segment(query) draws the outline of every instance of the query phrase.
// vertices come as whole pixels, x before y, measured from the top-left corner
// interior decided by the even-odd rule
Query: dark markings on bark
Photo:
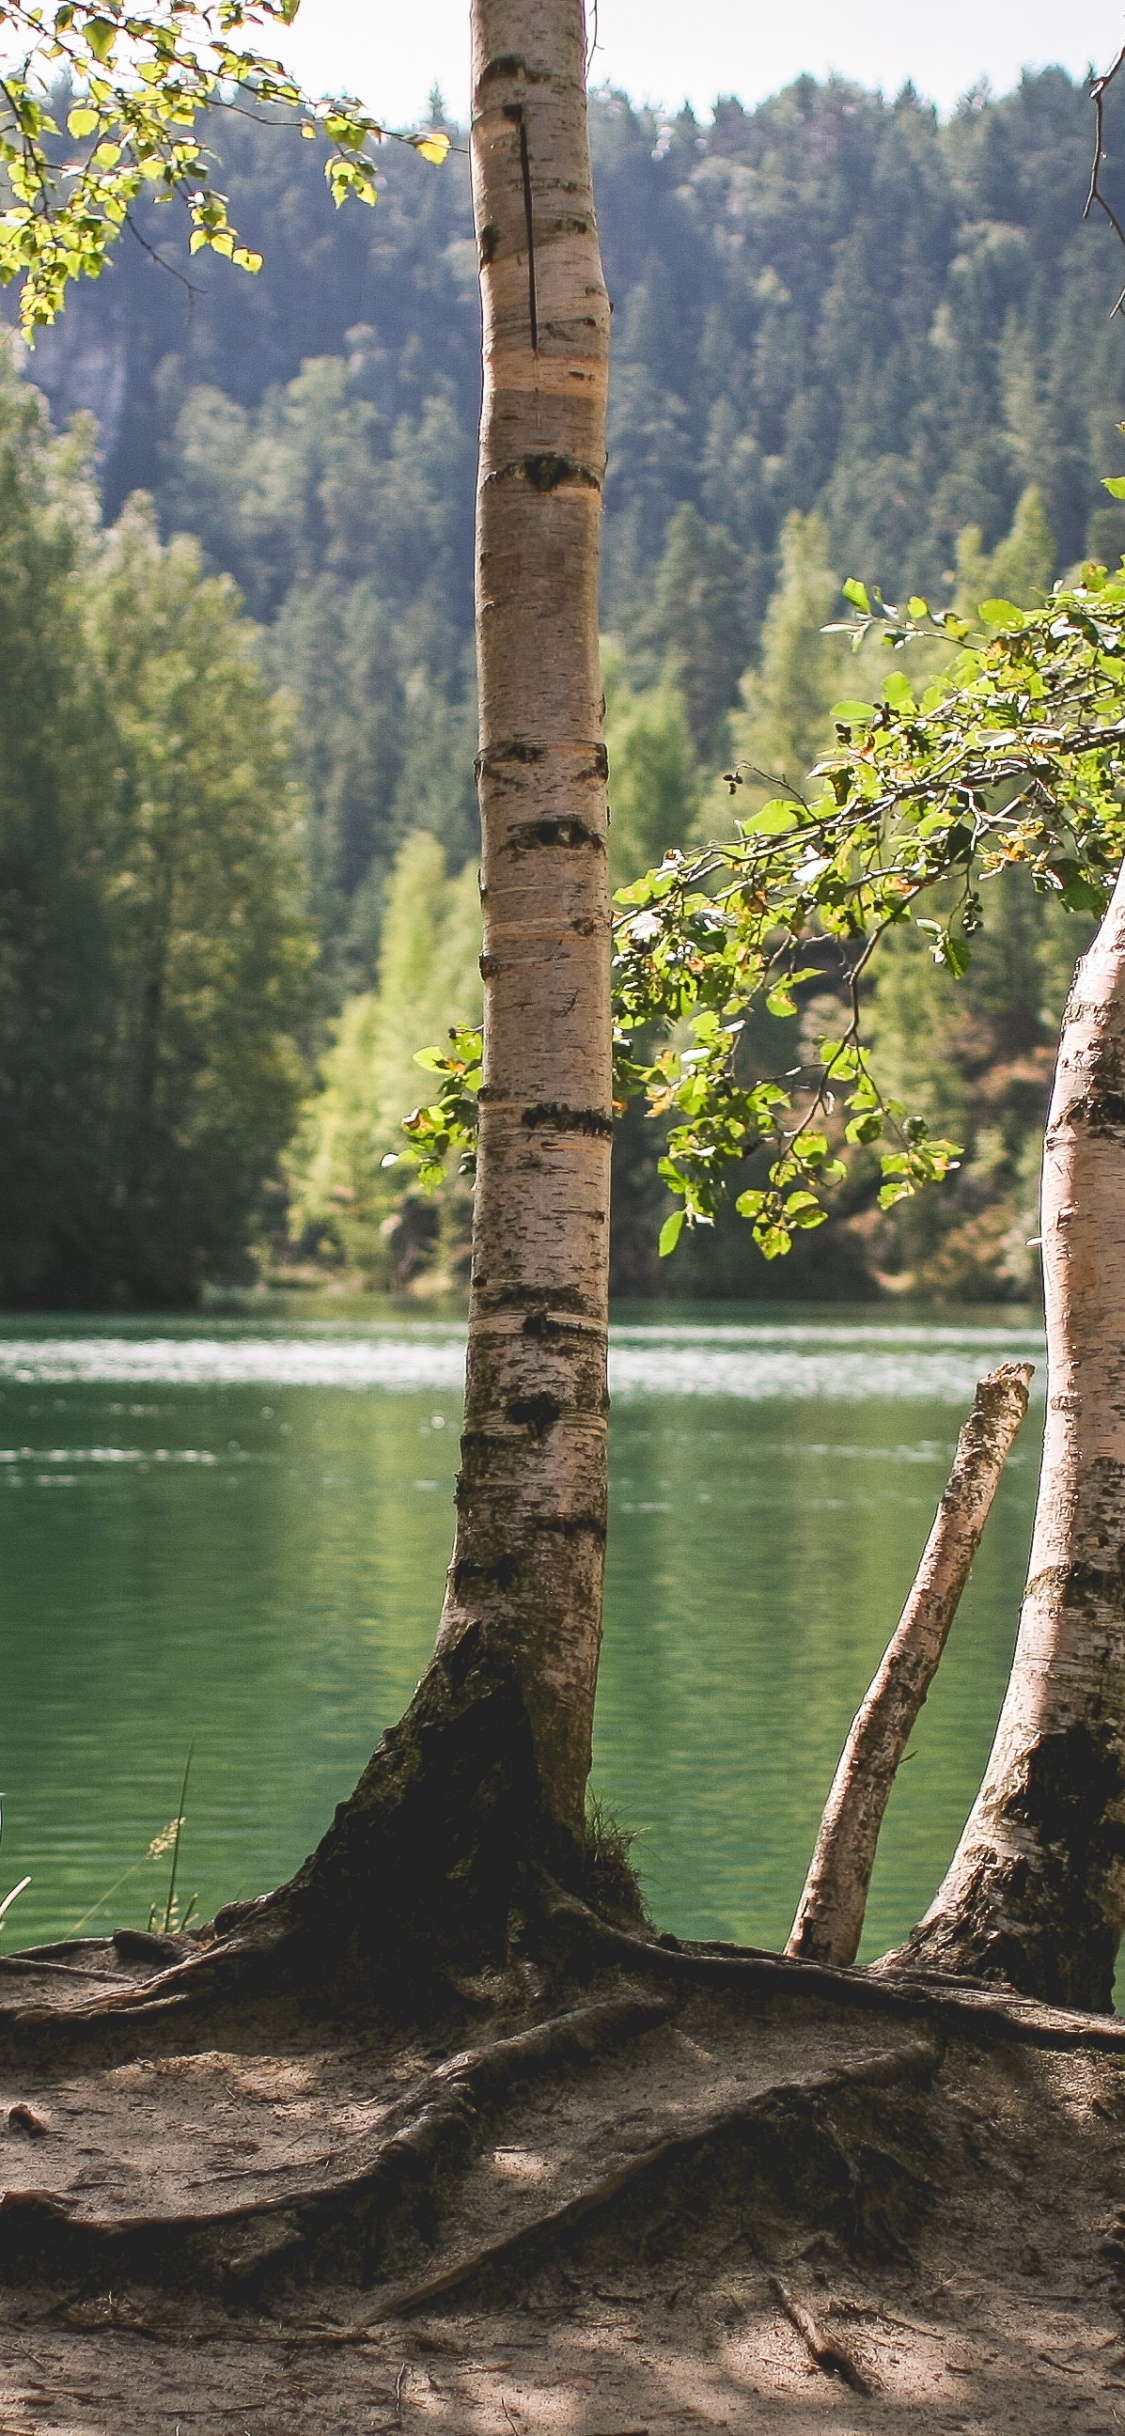
[[[522,56],[515,54],[502,54],[485,64],[478,82],[478,91],[482,90],[491,82],[518,79],[530,84],[551,82],[548,72],[531,70]]]
[[[504,969],[503,958],[483,951],[477,961],[481,977],[486,981],[496,978]],[[584,937],[590,937],[607,926],[592,918],[578,918],[568,925],[572,933]],[[478,1096],[486,1097],[483,1088]]]
[[[603,1516],[589,1514],[581,1514],[570,1516],[544,1516],[539,1518],[538,1529],[571,1542],[584,1536],[588,1536],[603,1542],[607,1535],[607,1526]]]
[[[492,1562],[463,1559],[453,1568],[452,1577],[454,1591],[459,1599],[491,1589],[505,1592],[513,1587],[520,1573],[520,1560],[517,1554],[506,1548]]]
[[[1125,1129],[1125,1095],[1119,1091],[1102,1091],[1095,1088],[1083,1098],[1073,1103],[1067,1108],[1065,1122],[1071,1125],[1084,1125],[1093,1134],[1100,1135]]]
[[[493,260],[500,240],[500,230],[493,224],[486,224],[480,232],[479,245],[479,260],[481,269],[488,267]]]
[[[1048,1590],[1061,1594],[1064,1606],[1086,1606],[1091,1597],[1100,1603],[1120,1602],[1125,1581],[1125,1559],[1119,1551],[1117,1564],[1103,1568],[1084,1561],[1068,1567],[1045,1567],[1029,1581],[1025,1595],[1029,1597]]]
[[[546,1128],[564,1134],[577,1134],[609,1139],[613,1134],[613,1118],[601,1111],[589,1109],[573,1109],[557,1103],[541,1103],[523,1110],[520,1121],[523,1127],[531,1131]]]
[[[566,1323],[555,1320],[544,1310],[539,1309],[528,1314],[523,1323],[523,1334],[537,1342],[551,1342],[566,1333]]]
[[[565,1315],[570,1310],[580,1312],[585,1308],[577,1295],[573,1303],[561,1306],[563,1316],[539,1306],[529,1312],[522,1325],[522,1333],[535,1341],[552,1344],[558,1351],[577,1357],[587,1346],[600,1342],[600,1338],[593,1338],[588,1330],[575,1328],[573,1318]]]
[[[556,1398],[544,1392],[534,1396],[513,1401],[506,1408],[509,1419],[515,1424],[526,1429],[531,1439],[537,1443],[541,1443],[548,1431],[560,1417],[562,1409]]]
[[[599,491],[601,486],[598,476],[587,466],[574,459],[558,454],[547,452],[528,455],[500,468],[487,478],[491,481],[500,481],[514,477],[524,479],[537,493],[548,494],[568,484]]]
[[[1101,1000],[1087,1001],[1078,996],[1078,984],[1084,976],[1084,966],[1080,961],[1074,987],[1065,1007],[1062,1028],[1091,1021],[1100,1029],[1105,1020],[1105,1005]]]
[[[550,748],[517,736],[476,756],[474,764],[475,775],[479,780],[482,775],[502,775],[507,763],[534,766],[547,757]],[[574,784],[595,778],[602,780],[608,779],[608,750],[604,743],[591,741],[587,748],[591,756],[590,765],[574,773]]]
[[[503,115],[517,127],[524,208],[528,273],[528,294],[530,337],[533,352],[538,352],[539,341],[533,205],[528,137],[523,108],[521,104],[506,104]]]
[[[594,1321],[601,1328],[601,1313],[579,1287],[553,1287],[548,1302],[542,1285],[527,1285],[501,1278],[495,1286],[486,1306],[499,1312],[515,1309],[525,1309],[538,1321],[541,1316],[551,1327],[564,1324],[548,1318],[548,1314],[569,1314]],[[474,1271],[473,1283],[477,1292],[484,1293],[490,1282],[486,1273]]]
[[[546,748],[524,739],[515,738],[487,753],[478,754],[475,761],[475,771],[478,779],[483,775],[492,774],[508,762],[524,765],[535,765],[546,757]]]
[[[599,833],[578,817],[571,816],[558,819],[547,819],[520,824],[511,830],[503,850],[508,853],[518,853],[543,847],[572,849],[589,846],[600,852],[605,853],[605,842]]]
[[[1001,1983],[1054,2004],[1110,2012],[1118,1937],[1105,1901],[1125,1855],[1125,1826],[1107,1814],[1125,1799],[1125,1756],[1107,1728],[1076,1723],[1062,1732],[1042,1737],[1026,1755],[1017,1791],[1006,1806],[1005,1816],[1029,1833],[1027,1850],[1016,1855],[984,1852],[968,1886],[960,1892],[956,1916],[940,1915],[917,1928],[892,1960],[895,1970],[930,1969]]]
[[[499,1464],[503,1469],[509,1468],[513,1451],[510,1432],[481,1430],[465,1430],[460,1443],[462,1462],[455,1484],[455,1497],[458,1503],[471,1499],[477,1487],[491,1478],[494,1465]],[[603,1393],[584,1396],[577,1409],[583,1415],[596,1414],[607,1408]],[[563,1418],[563,1408],[560,1404],[554,1413],[553,1423]],[[505,1415],[512,1413],[514,1407],[508,1406]],[[541,1527],[549,1527],[544,1521]]]

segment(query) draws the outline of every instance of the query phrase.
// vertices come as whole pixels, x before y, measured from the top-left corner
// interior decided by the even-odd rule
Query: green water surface
[[[3,1924],[7,1949],[70,1932],[125,1870],[130,1875],[90,1923],[145,1922],[167,1885],[168,1857],[141,1858],[177,1808],[185,1755],[195,1745],[179,1869],[202,1914],[278,1881],[305,1856],[427,1663],[448,1555],[460,1401],[461,1326],[362,1305],[304,1305],[181,1322],[0,1321],[0,1783],[5,1797],[0,1896],[27,1871],[33,1881]],[[621,1312],[614,1334],[610,1546],[594,1787],[630,1827],[655,1915],[680,1934],[783,1943],[841,1741],[909,1585],[975,1378],[1003,1355],[1039,1354],[1039,1327],[1030,1314],[666,1306]],[[878,1861],[864,1952],[902,1934],[932,1895],[981,1776],[1010,1658],[1030,1530],[1042,1415],[1036,1403],[1009,1469],[940,1674],[893,1797]]]

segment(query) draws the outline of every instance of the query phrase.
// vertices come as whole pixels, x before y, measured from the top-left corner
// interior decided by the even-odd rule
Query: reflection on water
[[[902,1397],[960,1404],[966,1402],[1000,1338],[996,1329],[868,1323],[620,1324],[614,1331],[610,1360],[610,1390],[617,1401],[648,1395],[861,1401]],[[408,1393],[462,1390],[465,1346],[460,1329],[420,1324],[404,1334],[395,1329],[323,1324],[300,1333],[210,1333],[151,1336],[69,1335],[0,1339],[0,1377],[23,1385],[77,1383],[340,1388]],[[1039,1330],[1009,1326],[1003,1330],[1004,1350],[1011,1356],[1039,1351]]]
[[[175,1809],[185,1754],[196,1743],[180,1872],[205,1909],[273,1882],[304,1856],[427,1662],[448,1554],[463,1355],[460,1328],[365,1308],[321,1316],[142,1324],[10,1321],[0,1329],[0,1521],[6,1542],[0,1608],[5,1687],[0,1762],[6,1814],[0,1892],[29,1870],[34,1884],[8,1918],[7,1945],[65,1932],[146,1847]],[[660,1922],[689,1934],[783,1941],[843,1734],[907,1589],[975,1381],[997,1358],[1039,1354],[1039,1330],[1019,1313],[905,1318],[899,1313],[668,1310],[649,1320],[634,1305],[613,1332],[610,1550],[596,1757],[597,1790],[640,1835],[637,1853]],[[1006,1675],[1031,1522],[1039,1412],[1014,1456],[943,1667],[891,1804],[872,1900],[868,1952],[900,1935],[932,1893],[979,1778]],[[145,1919],[168,1863],[154,1861],[128,1880],[110,1907],[117,1918]]]

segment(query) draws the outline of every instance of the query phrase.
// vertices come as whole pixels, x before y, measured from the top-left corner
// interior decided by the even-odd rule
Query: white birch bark
[[[1078,968],[1062,1030],[1045,1146],[1041,1218],[1047,1326],[1048,1407],[1035,1528],[1017,1648],[987,1774],[944,1883],[923,1923],[884,1968],[921,1965],[1002,1980],[1046,2000],[1104,2010],[1111,2004],[1114,1963],[1125,1920],[1125,873],[1121,874],[1101,931]]]
[[[473,1245],[466,1404],[456,1537],[437,1649],[448,1658],[471,1626],[474,1644],[517,1668],[549,1812],[576,1836],[582,1828],[598,1656],[606,1513],[606,1362],[611,1114],[610,923],[603,707],[598,652],[598,577],[610,320],[594,215],[585,103],[586,28],[581,0],[473,0],[473,188],[484,319],[484,383],[478,492],[477,579],[485,1049]]]
[[[1032,1364],[1004,1363],[978,1385],[972,1410],[959,1435],[953,1467],[900,1621],[851,1727],[823,1813],[814,1853],[786,1949],[789,1956],[841,1966],[851,1966],[858,1951],[879,1835],[894,1779],[933,1679],[973,1563],[1011,1445],[1027,1409]]]

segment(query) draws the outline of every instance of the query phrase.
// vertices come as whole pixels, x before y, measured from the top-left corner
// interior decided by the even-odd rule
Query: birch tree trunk
[[[1048,1407],[1036,1521],[1017,1649],[989,1766],[949,1872],[926,1918],[885,1968],[921,1965],[1002,1980],[1044,2000],[1108,2010],[1116,1955],[1125,1921],[1125,871],[1099,933],[1078,969],[1064,1020],[1045,1142],[1041,1221],[1047,1321]]]
[[[456,1536],[437,1651],[447,1659],[464,1636],[514,1669],[524,1694],[547,1811],[576,1837],[582,1831],[599,1644],[606,1513],[606,1364],[611,1106],[610,932],[605,759],[598,646],[598,578],[610,321],[594,214],[585,102],[586,31],[581,0],[474,0],[472,166],[484,323],[484,383],[478,491],[477,576],[485,1049],[473,1246],[466,1401]]]

